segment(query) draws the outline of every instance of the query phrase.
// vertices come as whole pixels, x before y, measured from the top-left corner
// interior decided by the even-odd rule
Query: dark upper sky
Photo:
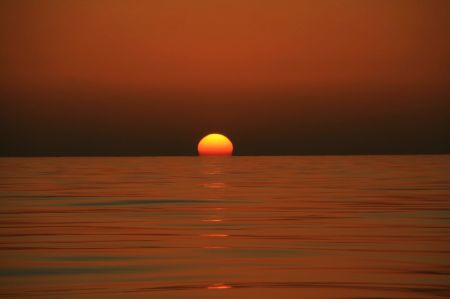
[[[48,155],[195,154],[197,141],[208,132],[222,132],[232,139],[238,154],[450,153],[450,1],[378,0],[309,1],[289,0],[218,0],[90,1],[2,0],[0,4],[0,155]]]

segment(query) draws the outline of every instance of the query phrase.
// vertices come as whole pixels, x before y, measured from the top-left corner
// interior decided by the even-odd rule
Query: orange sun
[[[221,134],[210,134],[202,138],[198,144],[198,151],[199,155],[204,156],[231,156],[233,151],[233,145],[231,141],[225,136]]]

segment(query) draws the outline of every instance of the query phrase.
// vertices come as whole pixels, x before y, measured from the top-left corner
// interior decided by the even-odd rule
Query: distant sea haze
[[[0,297],[12,298],[316,298],[450,298],[449,270],[450,241],[450,155],[445,155],[403,156],[169,157],[71,157],[47,158],[0,158]]]

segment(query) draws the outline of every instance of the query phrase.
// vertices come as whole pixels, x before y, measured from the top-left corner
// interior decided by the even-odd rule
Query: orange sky
[[[296,0],[262,1],[181,0],[129,1],[1,1],[2,84],[10,88],[65,88],[78,87],[119,88],[127,90],[145,90],[155,88],[189,90],[246,89],[325,89],[357,86],[374,88],[395,86],[418,89],[441,88],[449,85],[450,77],[450,5],[448,1],[300,1]]]
[[[3,107],[0,118],[8,153],[25,152],[30,148],[42,148],[39,152],[64,153],[81,145],[82,153],[90,153],[90,146],[97,142],[94,152],[127,152],[126,144],[132,144],[132,153],[178,153],[189,153],[200,137],[211,132],[229,133],[238,143],[236,153],[250,153],[269,148],[268,153],[369,152],[374,147],[383,152],[450,151],[450,147],[444,140],[448,132],[450,85],[450,1],[376,0],[311,1],[289,0],[203,0],[101,1],[97,0],[27,1],[6,0],[0,2],[0,94]],[[296,135],[296,143],[285,142]],[[71,132],[72,140],[66,140],[67,132]],[[48,147],[41,145],[43,139]]]

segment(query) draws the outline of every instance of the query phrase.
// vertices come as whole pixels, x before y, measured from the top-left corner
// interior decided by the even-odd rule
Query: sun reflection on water
[[[232,286],[221,283],[215,283],[217,284],[213,284],[207,287],[209,289],[214,289],[219,290],[228,289],[232,288]]]

